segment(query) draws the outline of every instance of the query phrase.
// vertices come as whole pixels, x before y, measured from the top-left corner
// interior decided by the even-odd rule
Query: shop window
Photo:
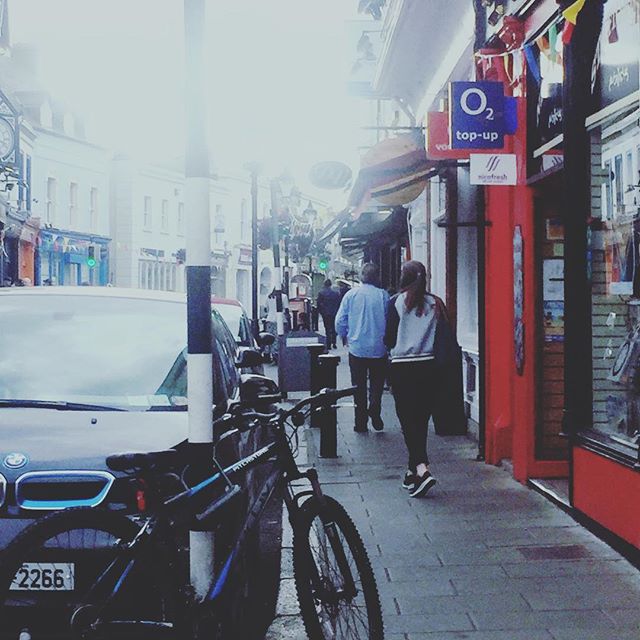
[[[637,460],[640,437],[640,208],[633,184],[637,169],[637,129],[629,128],[601,141],[599,132],[593,134],[592,141],[602,145],[602,164],[604,188],[600,217],[597,201],[592,202],[592,214],[597,221],[590,226],[590,266],[592,286],[593,402],[593,435],[617,451]]]

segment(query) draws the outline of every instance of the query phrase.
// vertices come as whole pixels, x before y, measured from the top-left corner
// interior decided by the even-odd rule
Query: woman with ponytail
[[[429,420],[433,412],[437,381],[435,354],[436,327],[441,314],[442,300],[426,292],[426,269],[420,261],[410,261],[403,264],[400,282],[400,293],[390,299],[388,308],[385,343],[390,352],[390,377],[398,418],[400,422],[409,457],[408,467],[402,486],[409,490],[412,497],[424,496],[437,481],[430,472],[427,451],[427,432]]]

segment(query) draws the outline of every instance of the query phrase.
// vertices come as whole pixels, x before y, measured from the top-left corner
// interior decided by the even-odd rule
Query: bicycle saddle
[[[111,455],[106,458],[106,463],[108,468],[113,471],[123,471],[146,470],[154,469],[159,470],[168,470],[177,465],[179,457],[179,452],[173,449],[159,451],[142,453],[138,452],[131,452],[115,454]]]

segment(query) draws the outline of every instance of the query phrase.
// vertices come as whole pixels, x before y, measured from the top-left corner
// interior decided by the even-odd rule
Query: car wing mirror
[[[275,341],[276,337],[272,334],[268,332],[260,332],[256,340],[257,344],[262,348],[272,345]]]
[[[263,358],[261,354],[257,351],[253,349],[245,349],[240,352],[238,357],[235,362],[235,366],[238,368],[252,368],[257,367],[263,364]]]

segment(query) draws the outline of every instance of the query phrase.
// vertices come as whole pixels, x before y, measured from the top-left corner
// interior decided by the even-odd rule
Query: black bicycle
[[[249,534],[276,488],[281,486],[293,531],[293,570],[302,618],[309,638],[317,640],[350,638],[380,640],[384,637],[381,608],[375,579],[363,541],[347,512],[337,501],[323,494],[315,468],[301,471],[296,464],[297,432],[312,411],[334,406],[339,399],[353,394],[354,390],[325,390],[301,401],[291,408],[264,413],[240,405],[215,422],[216,431],[222,439],[239,430],[270,428],[274,438],[250,455],[223,469],[213,455],[214,470],[198,483],[189,487],[175,470],[183,467],[178,450],[111,455],[106,462],[111,470],[130,474],[137,484],[139,513],[134,516],[99,508],[72,508],[45,516],[21,532],[0,556],[0,639],[35,640],[48,637],[80,639],[169,638],[180,640],[204,637],[220,618],[224,591]],[[248,510],[246,518],[203,599],[196,597],[190,586],[186,556],[189,529],[214,527],[243,492],[233,476],[268,461],[275,462],[279,472],[272,474]]]

